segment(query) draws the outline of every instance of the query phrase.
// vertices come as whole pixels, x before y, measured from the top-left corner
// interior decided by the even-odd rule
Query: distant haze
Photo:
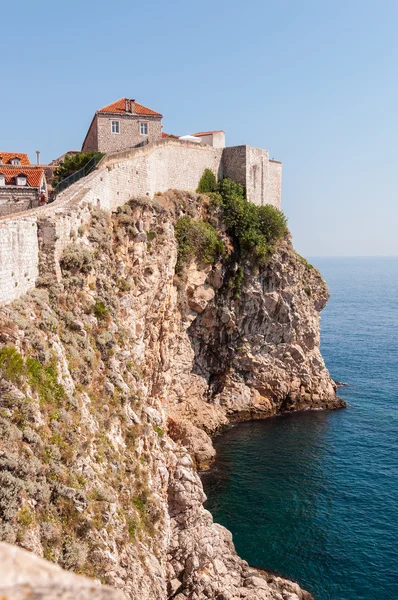
[[[0,150],[28,152],[32,161],[38,148],[44,163],[71,149],[79,149],[96,109],[126,95],[164,114],[164,131],[181,135],[204,130],[225,129],[228,145],[249,144],[269,149],[271,157],[283,161],[282,206],[288,217],[297,250],[306,255],[398,255],[398,151],[398,42],[398,3],[394,0],[368,1],[270,0],[205,0],[194,2],[153,0],[146,4],[132,0],[118,4],[97,0],[58,2],[21,0],[16,11],[14,3],[2,5],[0,124]]]

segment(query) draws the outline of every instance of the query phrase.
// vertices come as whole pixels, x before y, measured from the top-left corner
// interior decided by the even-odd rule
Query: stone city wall
[[[35,286],[38,275],[38,241],[37,220],[35,215],[29,216],[23,215],[5,220],[3,224],[0,220],[0,304],[7,303],[12,301],[20,297]]]
[[[0,244],[1,254],[0,303],[11,302],[35,286],[38,274],[60,278],[59,260],[65,247],[72,242],[73,233],[90,219],[89,205],[97,206],[104,210],[113,211],[134,197],[153,197],[156,192],[163,192],[169,189],[195,190],[205,168],[211,169],[219,178],[227,176],[238,181],[248,179],[244,176],[249,163],[265,157],[264,151],[255,148],[251,159],[240,160],[248,154],[245,146],[223,149],[170,139],[165,139],[140,148],[106,155],[100,162],[96,170],[58,195],[53,204],[22,213],[16,217],[0,218]],[[258,190],[257,173],[253,182],[258,203],[265,203]]]
[[[38,190],[34,188],[18,186],[8,186],[0,186],[0,217],[25,211],[31,208],[34,208],[38,206]]]

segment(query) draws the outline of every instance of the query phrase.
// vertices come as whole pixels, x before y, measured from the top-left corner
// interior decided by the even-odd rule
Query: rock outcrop
[[[243,284],[237,292],[234,276],[237,268],[232,248],[221,222],[217,225],[229,249],[229,257],[213,266],[191,263],[183,273],[174,275],[178,249],[173,226],[183,213],[200,218],[207,210],[207,198],[171,191],[151,201],[133,201],[111,216],[92,208],[90,225],[71,234],[71,243],[61,258],[62,279],[59,283],[46,272],[46,256],[42,259],[40,287],[0,311],[0,539],[27,549],[64,567],[119,589],[130,599],[221,600],[308,600],[312,597],[295,583],[251,568],[237,556],[229,532],[219,525],[203,507],[205,496],[196,468],[209,465],[214,456],[210,435],[231,421],[270,416],[282,411],[310,408],[334,408],[342,405],[319,351],[319,314],[329,295],[320,274],[295,253],[288,236],[278,244],[268,266],[257,272],[243,263]]]
[[[97,584],[89,579],[61,569],[59,566],[39,558],[32,553],[8,544],[0,543],[0,597],[4,600],[25,600],[29,598],[36,600],[73,600],[77,599],[82,600],[125,600],[123,593],[115,589]]]

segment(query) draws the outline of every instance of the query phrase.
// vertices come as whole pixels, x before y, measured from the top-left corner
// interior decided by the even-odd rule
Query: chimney
[[[38,150],[36,150],[37,160],[37,165],[40,165],[40,151]]]
[[[126,97],[125,99],[125,112],[130,112],[129,109],[129,101]]]

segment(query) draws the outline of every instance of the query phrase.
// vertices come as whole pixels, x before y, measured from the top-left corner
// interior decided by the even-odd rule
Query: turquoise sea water
[[[208,498],[207,507],[217,520],[232,531],[237,552],[252,565],[276,571],[295,580],[314,594],[316,600],[398,600],[398,258],[322,259],[311,260],[321,271],[329,286],[331,298],[322,315],[322,352],[333,379],[349,383],[338,391],[348,403],[348,409],[329,412],[306,412],[238,425],[216,438],[217,459],[212,471],[202,477]]]

